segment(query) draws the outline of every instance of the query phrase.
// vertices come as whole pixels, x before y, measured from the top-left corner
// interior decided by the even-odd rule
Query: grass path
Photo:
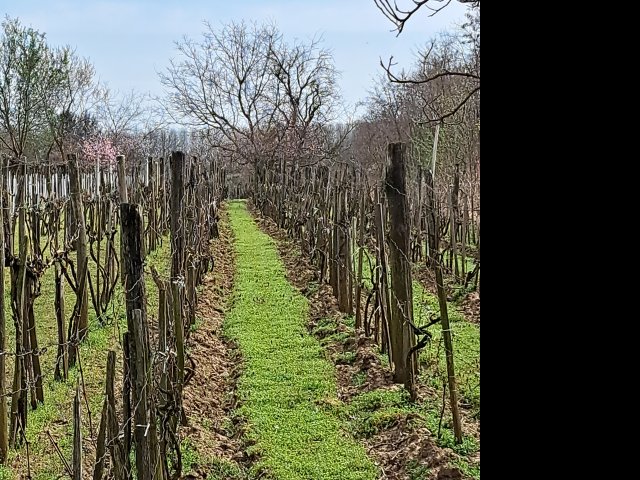
[[[377,470],[365,453],[365,449],[342,430],[340,421],[328,406],[336,402],[336,387],[333,367],[325,358],[317,340],[308,334],[305,325],[308,308],[306,299],[285,280],[285,269],[271,238],[259,230],[242,202],[232,202],[229,209],[231,224],[236,240],[237,267],[233,297],[233,306],[225,321],[225,333],[238,342],[244,358],[244,369],[237,388],[243,405],[239,411],[249,422],[247,436],[254,444],[252,448],[260,457],[254,469],[265,469],[278,480],[309,479],[374,480],[377,476]]]

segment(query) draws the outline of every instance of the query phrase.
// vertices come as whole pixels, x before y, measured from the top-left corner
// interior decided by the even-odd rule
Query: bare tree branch
[[[406,24],[413,15],[423,7],[427,9],[431,12],[428,16],[432,17],[445,8],[450,4],[452,0],[411,0],[412,8],[406,8],[399,7],[396,0],[392,4],[390,0],[374,0],[375,5],[383,13],[385,17],[393,23],[398,36],[402,32]],[[457,0],[461,3],[469,4],[475,8],[479,7],[480,0]],[[439,6],[432,7],[436,2]]]

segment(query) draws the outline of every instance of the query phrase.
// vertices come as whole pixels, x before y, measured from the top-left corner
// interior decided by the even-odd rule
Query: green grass
[[[208,466],[209,472],[206,480],[243,480],[247,478],[246,475],[239,466],[231,462],[219,459],[214,459]]]
[[[377,470],[365,453],[365,449],[341,429],[341,420],[318,405],[329,400],[337,401],[333,366],[324,358],[323,351],[317,340],[307,333],[305,326],[308,309],[307,300],[285,280],[285,270],[272,240],[258,229],[242,202],[231,202],[229,209],[232,228],[236,237],[237,268],[233,297],[233,305],[225,321],[225,334],[238,342],[244,359],[244,369],[238,385],[238,391],[243,403],[239,413],[248,419],[247,439],[255,444],[250,449],[259,455],[252,472],[265,471],[279,480],[302,479],[327,480],[331,479],[360,480],[377,478]]]
[[[448,302],[448,310],[453,338],[454,356],[454,362],[461,402],[470,405],[479,415],[480,401],[480,329],[478,325],[467,322],[461,312],[456,308],[455,303]],[[440,391],[442,387],[442,379],[446,374],[446,360],[444,346],[442,340],[442,328],[440,324],[436,324],[429,328],[432,335],[432,340],[420,353],[421,362],[426,368],[422,373],[423,379]],[[425,325],[430,319],[440,315],[439,303],[436,296],[426,291],[418,281],[413,282],[414,323],[419,326]],[[366,288],[372,289],[370,270],[366,261],[363,267],[363,279]]]
[[[207,480],[249,480],[246,471],[239,465],[223,459],[208,456],[200,454],[189,438],[185,438],[181,443],[182,469],[182,475],[198,475],[198,470],[204,468],[208,473]]]
[[[448,303],[448,311],[453,339],[454,363],[460,402],[469,405],[479,413],[480,405],[480,331],[479,326],[465,321],[464,317],[452,303]],[[436,324],[429,328],[432,335],[432,340],[420,353],[420,362],[427,367],[423,374],[423,380],[428,381],[434,388],[442,390],[442,379],[446,377],[446,361],[444,345],[442,339],[442,328],[440,324]],[[440,312],[438,300],[436,296],[426,292],[419,282],[413,281],[414,312],[414,322],[419,326],[426,324],[430,318],[439,316]]]
[[[392,389],[379,389],[363,393],[354,397],[349,404],[329,405],[325,407],[330,411],[334,411],[345,423],[350,433],[357,438],[369,438],[399,423],[406,422],[417,427],[426,426],[434,435],[437,433],[440,414],[440,407],[429,403],[419,404],[410,402],[408,392],[399,387]],[[445,412],[440,438],[436,438],[436,443],[442,447],[449,447],[461,456],[452,461],[452,466],[458,467],[467,475],[475,479],[480,479],[480,466],[473,464],[463,456],[477,452],[479,446],[474,438],[465,436],[461,445],[455,444],[451,426]],[[416,462],[406,465],[410,478],[424,478],[425,467]]]
[[[361,438],[368,438],[389,427],[403,417],[411,413],[417,413],[416,407],[409,402],[408,396],[404,390],[397,389],[391,390],[383,390],[379,389],[363,393],[353,398],[349,404],[338,408],[339,414],[348,425],[349,431],[355,436]]]
[[[408,392],[399,387],[392,389],[379,389],[363,393],[354,397],[349,404],[330,405],[326,408],[335,412],[345,422],[349,431],[357,438],[369,438],[399,423],[404,422],[418,426],[426,426],[434,435],[437,433],[440,414],[439,406],[427,403],[421,405],[410,402]],[[446,414],[443,420],[444,427],[441,432],[441,437],[435,440],[440,447],[449,447],[462,456],[476,452],[479,446],[473,438],[465,436],[461,445],[456,445]],[[473,465],[463,457],[458,457],[451,464],[459,468],[470,477],[479,479],[479,466]],[[411,478],[425,478],[419,476],[425,472],[425,468],[417,463],[407,466]]]

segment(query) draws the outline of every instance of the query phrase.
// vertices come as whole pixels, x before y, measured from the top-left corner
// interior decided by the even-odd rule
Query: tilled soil
[[[234,268],[234,252],[232,244],[233,239],[226,211],[223,207],[220,213],[219,231],[221,236],[213,242],[214,269],[205,279],[200,292],[196,314],[197,329],[191,333],[186,350],[195,363],[194,375],[185,387],[183,403],[188,425],[181,428],[181,438],[187,439],[202,459],[215,458],[238,464],[245,463],[244,448],[241,439],[239,420],[234,417],[232,412],[236,405],[235,385],[240,372],[239,363],[239,354],[235,346],[222,337],[222,326],[224,315],[233,288]],[[193,467],[197,475],[192,474],[185,478],[207,478],[208,470],[206,465]]]

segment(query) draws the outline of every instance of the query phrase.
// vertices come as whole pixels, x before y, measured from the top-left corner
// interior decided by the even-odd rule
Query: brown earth
[[[216,458],[239,464],[245,461],[238,422],[232,413],[237,403],[235,392],[235,386],[239,373],[239,354],[236,347],[222,337],[222,324],[233,286],[235,263],[235,254],[232,243],[233,239],[226,210],[223,206],[220,212],[219,232],[221,236],[212,243],[214,263],[214,271],[206,276],[198,296],[198,305],[196,313],[196,330],[191,332],[187,347],[188,354],[195,362],[194,375],[185,387],[183,403],[188,425],[181,428],[180,435],[182,439],[188,439],[194,450],[204,459]],[[192,467],[196,473],[183,478],[207,478],[208,470],[206,465]]]

